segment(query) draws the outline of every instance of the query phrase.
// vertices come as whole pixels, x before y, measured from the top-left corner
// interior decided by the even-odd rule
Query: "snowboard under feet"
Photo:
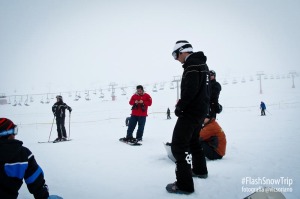
[[[121,138],[118,140],[129,145],[134,146],[140,146],[143,144],[140,143],[135,139],[134,138],[130,140],[128,140],[125,138]]]

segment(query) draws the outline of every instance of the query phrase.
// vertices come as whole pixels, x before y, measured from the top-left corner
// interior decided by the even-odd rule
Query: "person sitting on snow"
[[[199,134],[199,138],[202,143],[202,146],[206,157],[211,160],[220,159],[225,155],[226,149],[226,136],[224,132],[217,122],[216,122],[215,118],[205,118],[204,123],[204,127],[200,130]]]
[[[0,198],[7,199],[17,199],[19,190],[23,182],[23,178],[27,185],[29,192],[34,195],[34,198],[39,199],[55,198],[53,194],[49,197],[48,187],[45,183],[44,175],[41,168],[37,163],[33,155],[29,149],[23,146],[22,147],[23,142],[15,139],[15,135],[18,133],[18,129],[16,125],[10,120],[6,118],[0,118],[0,184]]]

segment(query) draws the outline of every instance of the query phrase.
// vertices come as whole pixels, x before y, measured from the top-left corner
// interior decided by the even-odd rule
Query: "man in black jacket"
[[[219,82],[216,81],[216,74],[214,70],[210,70],[210,84],[211,89],[210,104],[209,114],[210,118],[216,118],[216,113],[218,113],[220,112],[219,101],[219,95],[221,90],[221,86]]]
[[[176,161],[176,172],[175,170],[177,181],[174,183],[168,184],[166,188],[169,193],[178,193],[189,194],[194,192],[194,185],[192,177],[207,178],[208,172],[207,170],[205,156],[201,145],[199,141],[199,131],[200,131],[205,117],[208,113],[209,109],[209,100],[210,96],[209,81],[209,70],[206,64],[206,57],[203,52],[197,52],[193,53],[192,45],[183,40],[176,42],[173,53],[172,54],[175,60],[181,61],[183,69],[184,69],[181,82],[181,98],[176,105],[175,114],[178,118],[173,132],[171,149]]]
[[[52,111],[55,117],[56,117],[56,121],[57,127],[58,138],[56,138],[54,142],[62,141],[66,141],[67,139],[66,131],[65,126],[65,112],[66,108],[70,113],[72,110],[72,108],[67,105],[67,104],[63,102],[63,99],[61,95],[58,95],[57,97],[56,95],[57,101],[52,107]]]
[[[43,172],[41,168],[37,163],[33,155],[29,149],[23,146],[22,147],[23,142],[15,139],[15,135],[18,133],[17,127],[12,121],[6,118],[0,118],[0,199],[16,199],[18,196],[18,192],[23,182],[23,178],[27,185],[29,192],[34,195],[34,199],[46,199],[49,197],[48,188],[45,182],[44,176]]]

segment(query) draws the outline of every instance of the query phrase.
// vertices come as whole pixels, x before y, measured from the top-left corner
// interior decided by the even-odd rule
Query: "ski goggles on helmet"
[[[173,50],[172,56],[173,56],[175,60],[177,60],[179,55],[179,49],[178,49],[174,51]]]
[[[18,133],[18,127],[17,124],[14,128],[7,130],[1,131],[0,134],[0,138],[2,136],[13,135],[17,135]]]

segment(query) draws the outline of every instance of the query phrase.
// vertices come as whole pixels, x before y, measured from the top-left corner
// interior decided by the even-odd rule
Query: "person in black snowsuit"
[[[52,111],[55,117],[56,117],[56,121],[57,127],[58,138],[55,139],[55,142],[60,141],[66,141],[67,139],[66,131],[65,126],[65,110],[67,109],[71,114],[72,108],[67,105],[67,104],[63,102],[63,99],[61,95],[58,95],[57,97],[56,95],[57,101],[52,107]]]
[[[218,113],[220,112],[219,99],[220,92],[222,88],[219,82],[216,81],[216,74],[214,70],[210,70],[210,86],[211,92],[210,101],[210,105],[209,114],[210,118],[216,118],[216,113]]]
[[[167,112],[167,119],[171,119],[170,113],[170,109],[168,107]]]
[[[43,172],[41,168],[37,163],[33,155],[29,149],[23,146],[23,142],[15,139],[15,136],[18,132],[17,127],[12,121],[6,118],[0,118],[0,199],[17,199],[18,195],[18,192],[22,185],[24,180],[30,193],[34,195],[34,198],[39,199],[47,199],[49,196],[48,188],[45,182],[44,176]]]
[[[181,83],[181,97],[176,106],[175,114],[178,118],[173,132],[171,150],[176,160],[176,175],[177,181],[166,186],[167,191],[171,193],[178,193],[189,194],[194,192],[194,185],[192,177],[207,178],[208,174],[206,163],[205,155],[199,139],[199,131],[200,131],[204,120],[209,110],[209,98],[210,94],[209,83],[209,70],[206,62],[207,58],[202,51],[193,53],[192,45],[185,41],[177,41],[172,54],[175,60],[181,61],[184,70],[183,73]]]

